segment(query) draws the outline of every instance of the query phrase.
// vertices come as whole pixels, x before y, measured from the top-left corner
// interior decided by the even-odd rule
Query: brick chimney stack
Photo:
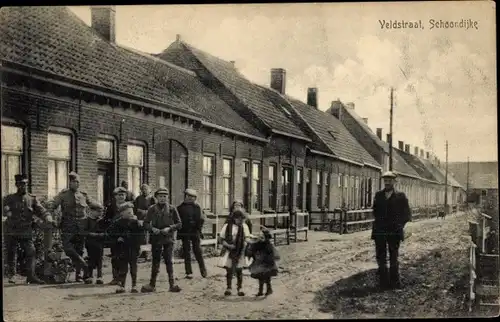
[[[91,6],[91,27],[102,37],[107,41],[111,43],[115,43],[116,39],[115,30],[115,18],[116,14],[115,10],[115,6],[106,6]]]
[[[404,142],[402,141],[398,141],[398,149],[402,151],[404,150]]]
[[[409,154],[410,154],[410,145],[409,144],[405,144],[405,150],[404,151]]]
[[[274,68],[272,69],[271,70],[271,82],[270,87],[275,90],[282,94],[285,94],[286,84],[286,73],[285,69],[279,68]]]
[[[318,109],[317,90],[317,88],[308,88],[307,95],[307,105],[308,105],[316,109]]]
[[[379,139],[382,140],[382,128],[376,128],[376,134]]]
[[[368,118],[362,118],[363,122],[366,124],[368,124]]]
[[[419,153],[419,149],[418,146],[415,146],[414,151],[414,155],[418,157]]]

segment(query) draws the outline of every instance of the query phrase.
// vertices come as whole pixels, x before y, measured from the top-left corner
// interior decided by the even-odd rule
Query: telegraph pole
[[[466,194],[468,194],[469,190],[469,170],[470,172],[469,163],[469,156],[467,159],[467,175],[466,190]]]
[[[393,89],[391,86],[390,93],[390,121],[389,140],[389,171],[393,171],[393,136]]]
[[[445,212],[447,215],[448,211],[448,141],[446,141],[446,155],[445,174],[445,193],[444,200]]]

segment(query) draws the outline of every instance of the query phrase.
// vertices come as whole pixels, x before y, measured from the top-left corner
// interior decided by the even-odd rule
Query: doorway
[[[114,164],[110,163],[98,163],[97,184],[97,200],[100,204],[105,205],[109,204],[111,201],[113,191],[115,184],[114,168]]]

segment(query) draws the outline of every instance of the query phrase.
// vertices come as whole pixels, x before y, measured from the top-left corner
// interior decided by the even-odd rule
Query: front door
[[[292,168],[290,167],[283,167],[282,170],[282,176],[281,180],[282,184],[281,189],[281,204],[280,211],[282,212],[286,212],[290,211],[292,204],[292,196],[291,192],[292,184]]]
[[[177,141],[173,140],[167,140],[165,141],[159,142],[155,145],[156,157],[156,164],[157,186],[169,188],[170,194],[170,203],[177,206],[184,200],[184,192],[187,187],[187,149]]]
[[[99,164],[98,168],[97,179],[97,201],[101,204],[106,205],[111,201],[113,189],[115,184],[114,175],[114,165],[110,163],[111,164]]]

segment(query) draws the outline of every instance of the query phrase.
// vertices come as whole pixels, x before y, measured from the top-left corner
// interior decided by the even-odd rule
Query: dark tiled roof
[[[425,164],[424,164],[415,156],[400,150],[396,149],[394,150],[405,160],[407,164],[411,165],[413,167],[420,177],[433,181],[437,181],[437,180],[433,175],[427,168]]]
[[[142,67],[148,71],[152,75],[168,90],[175,93],[181,100],[201,114],[203,119],[214,124],[258,137],[265,138],[262,134],[248,122],[240,116],[218,96],[200,82],[197,76],[191,71],[183,70],[178,67],[153,56],[130,49],[120,49],[127,52],[137,65]]]
[[[136,65],[135,61],[127,54],[114,45],[104,40],[91,28],[65,7],[5,7],[0,10],[0,58],[54,75],[62,76],[69,80],[80,82],[116,92],[131,95],[136,98],[164,104],[173,109],[197,116],[200,116],[180,100],[174,93],[163,86],[145,69]]]
[[[312,128],[319,137],[327,146],[331,151],[332,154],[345,159],[360,163],[366,163],[371,165],[380,166],[376,160],[365,150],[351,134],[345,126],[338,119],[331,115],[308,105],[296,99],[288,97],[286,98]]]
[[[427,169],[431,172],[438,182],[444,184],[445,182],[445,175],[440,171],[439,171],[438,167],[433,164],[430,160],[424,159],[420,159],[422,163],[426,166]]]
[[[498,162],[469,162],[469,188],[474,189],[498,189]],[[464,188],[467,186],[467,162],[453,162],[448,164],[448,169]]]
[[[370,128],[357,114],[354,110],[347,108],[342,104],[342,113],[348,113],[361,127],[385,153],[389,154],[389,145],[385,142],[378,138],[378,137]],[[411,176],[420,177],[418,173],[398,154],[395,148],[393,148],[393,170],[401,174],[405,174]]]
[[[185,53],[190,53],[215,77],[262,121],[271,129],[308,139],[307,137],[286,113],[272,104],[266,96],[264,89],[257,85],[252,83],[239,73],[232,63],[226,61],[195,48],[184,42],[179,42],[183,48]],[[178,50],[178,46],[171,46],[162,53],[157,56],[165,60],[178,64],[184,63],[183,67],[195,70],[199,68],[192,60],[184,59],[179,59],[179,55],[171,55],[170,52],[174,50]],[[175,56],[175,61],[171,59]]]
[[[387,153],[389,153],[389,147],[387,143],[378,138],[378,137],[372,130],[362,119],[355,111],[346,107],[341,103],[342,104],[343,112],[345,112],[349,114],[366,132],[380,148],[381,148]]]

